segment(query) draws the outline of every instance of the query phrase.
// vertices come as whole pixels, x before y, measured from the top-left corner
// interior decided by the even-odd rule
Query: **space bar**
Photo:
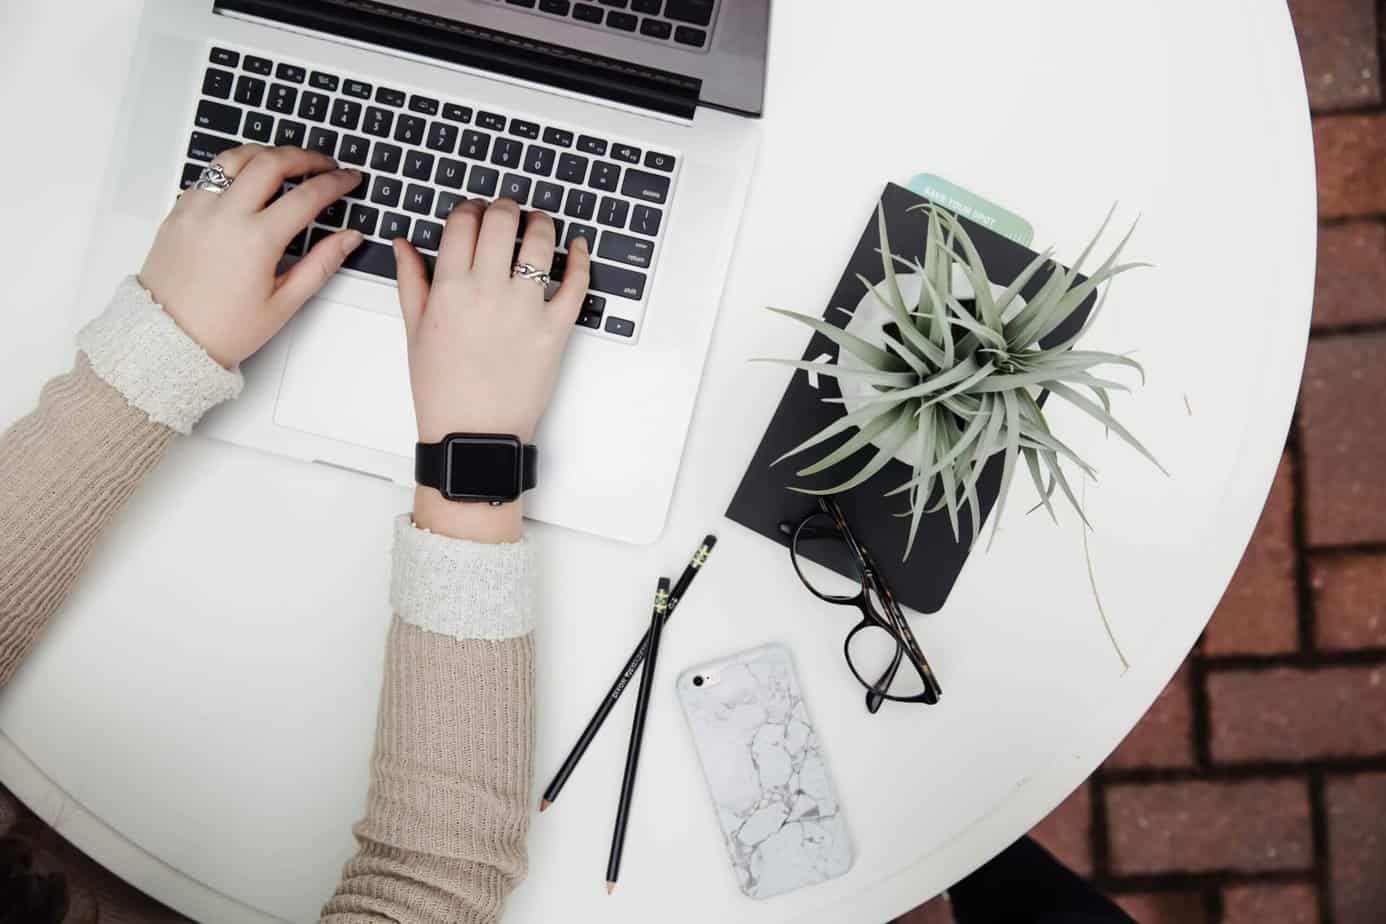
[[[394,280],[397,274],[395,257],[391,247],[367,239],[345,260],[344,267]]]

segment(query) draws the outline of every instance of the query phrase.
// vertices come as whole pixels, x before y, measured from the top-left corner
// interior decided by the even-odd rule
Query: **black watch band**
[[[418,484],[436,489],[447,499],[462,502],[482,502],[497,505],[516,501],[523,492],[533,489],[537,483],[537,447],[523,443],[514,435],[453,433],[436,443],[417,443],[415,455],[415,477]]]

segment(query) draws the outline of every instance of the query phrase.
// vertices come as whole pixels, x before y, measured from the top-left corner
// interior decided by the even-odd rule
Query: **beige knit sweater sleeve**
[[[323,911],[323,921],[416,924],[496,921],[506,895],[524,875],[531,765],[533,659],[533,555],[529,545],[487,546],[436,536],[415,528],[406,515],[397,522],[391,597],[393,608],[365,817],[354,827],[359,848]],[[128,280],[102,317],[83,330],[75,368],[44,386],[36,410],[0,435],[0,682],[7,683],[70,590],[105,525],[158,462],[177,433],[187,432],[206,409],[240,392],[240,373],[219,368],[132,280]]]

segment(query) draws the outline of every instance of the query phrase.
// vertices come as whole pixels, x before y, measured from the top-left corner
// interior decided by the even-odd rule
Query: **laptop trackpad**
[[[402,319],[319,299],[306,306],[295,321],[290,350],[275,411],[276,424],[404,457],[412,456],[416,435],[408,370],[405,333]]]

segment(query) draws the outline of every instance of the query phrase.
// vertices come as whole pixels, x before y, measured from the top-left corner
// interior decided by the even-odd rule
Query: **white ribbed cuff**
[[[527,540],[508,544],[488,544],[441,536],[415,526],[409,513],[396,519],[390,603],[401,620],[425,630],[458,639],[501,640],[523,636],[533,630],[535,558],[533,548]]]
[[[122,282],[105,311],[78,333],[78,346],[87,356],[95,373],[154,421],[186,435],[207,410],[239,395],[245,382],[240,371],[224,369],[171,318],[134,276]]]

